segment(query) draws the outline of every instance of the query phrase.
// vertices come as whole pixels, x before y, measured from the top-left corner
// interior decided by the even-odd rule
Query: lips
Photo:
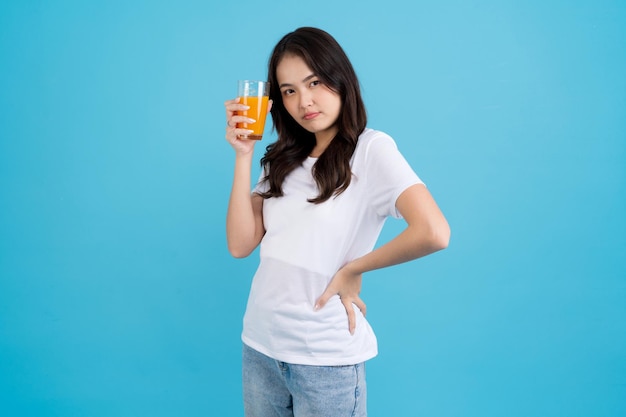
[[[303,120],[311,120],[317,117],[320,113],[318,112],[312,112],[310,113],[306,113],[303,118],[305,119]]]

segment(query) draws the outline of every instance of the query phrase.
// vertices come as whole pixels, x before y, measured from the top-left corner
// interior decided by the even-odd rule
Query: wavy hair
[[[359,136],[365,128],[367,121],[366,110],[361,96],[359,83],[353,67],[344,51],[335,39],[325,31],[310,27],[301,27],[283,37],[275,47],[269,61],[268,78],[270,85],[270,99],[274,101],[271,111],[274,129],[278,135],[277,141],[267,146],[260,163],[267,173],[263,180],[269,184],[268,191],[261,194],[264,198],[283,196],[282,186],[287,175],[302,164],[314,149],[316,142],[315,135],[302,127],[293,119],[284,106],[276,74],[276,70],[283,57],[288,55],[301,57],[307,65],[323,84],[339,95],[341,99],[341,109],[337,122],[338,132],[313,166],[313,176],[319,190],[318,196],[307,201],[318,204],[345,191],[350,184],[352,175],[350,164]]]

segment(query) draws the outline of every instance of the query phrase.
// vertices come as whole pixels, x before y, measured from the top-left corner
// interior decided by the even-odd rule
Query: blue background
[[[224,101],[234,96],[238,78],[264,78],[271,47],[287,32],[306,24],[329,30],[345,48],[360,77],[372,127],[389,133],[431,190],[451,224],[453,235],[449,249],[424,259],[365,275],[363,296],[380,343],[380,356],[368,363],[369,407],[371,416],[496,417],[626,416],[626,4],[622,1],[327,1],[4,1],[0,5],[0,407],[1,416],[241,416],[240,383],[241,320],[258,253],[243,261],[230,258],[225,245],[225,216],[234,156],[224,137]],[[402,229],[402,221],[388,221],[381,243]],[[259,158],[272,133],[256,148]]]

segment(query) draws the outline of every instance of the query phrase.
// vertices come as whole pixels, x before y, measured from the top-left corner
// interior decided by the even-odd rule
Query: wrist
[[[235,162],[238,163],[247,164],[251,164],[252,162],[253,156],[253,152],[251,151],[242,151],[236,150],[235,155]]]
[[[360,262],[361,258],[358,258],[346,264],[342,269],[346,272],[351,275],[359,275],[365,272],[361,267]]]

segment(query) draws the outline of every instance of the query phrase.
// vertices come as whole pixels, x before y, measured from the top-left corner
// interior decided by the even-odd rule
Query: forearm
[[[426,187],[420,184],[416,184],[405,190],[396,201],[396,206],[401,215],[408,222],[405,230],[389,242],[364,256],[353,261],[345,266],[358,273],[361,273],[405,262],[422,257],[447,247],[450,236],[450,227]]]
[[[395,265],[410,261],[433,253],[447,247],[449,232],[446,224],[438,228],[430,228],[427,230],[418,230],[417,226],[408,226],[405,230],[390,241],[369,253],[351,262],[346,266],[357,273],[362,273]]]
[[[236,156],[233,181],[229,202],[226,221],[228,248],[232,255],[236,257],[243,257],[248,255],[256,246],[261,238],[257,238],[257,233],[258,227],[253,205],[251,193],[251,175],[252,153]]]

